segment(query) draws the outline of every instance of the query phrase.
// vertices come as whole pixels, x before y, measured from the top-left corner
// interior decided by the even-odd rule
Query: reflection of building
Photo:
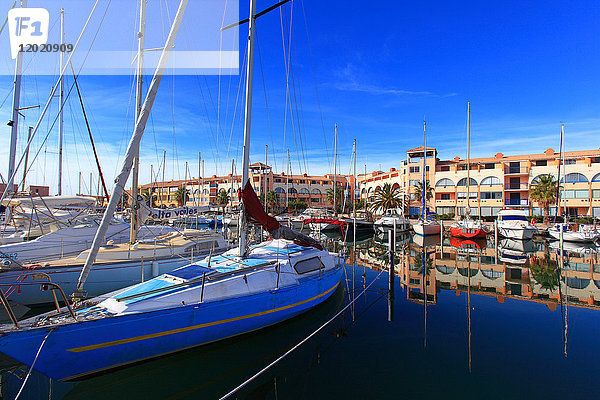
[[[505,207],[522,208],[534,215],[541,215],[542,211],[539,205],[529,199],[529,188],[542,175],[550,174],[557,177],[560,160],[560,154],[549,148],[543,153],[512,156],[504,156],[501,152],[492,157],[471,159],[470,167],[469,194],[467,194],[467,160],[456,157],[451,160],[438,160],[436,149],[427,147],[426,179],[434,189],[434,197],[429,207],[435,210],[437,214],[448,214],[463,215],[468,201],[473,215],[492,216]],[[594,215],[600,217],[600,150],[565,152],[565,165],[566,179],[562,178],[567,211],[571,215]],[[392,169],[388,172],[375,171],[366,175],[359,175],[358,180],[361,190],[361,196],[367,196],[371,199],[376,189],[387,183],[401,190],[410,200],[410,215],[417,215],[419,205],[414,199],[414,194],[417,183],[422,181],[422,167],[423,147],[407,150],[407,157],[399,170]]]
[[[554,310],[560,305],[561,297],[571,306],[600,309],[600,266],[598,262],[598,249],[584,249],[580,254],[571,253],[569,260],[569,269],[564,269],[559,282],[552,266],[549,276],[537,276],[545,282],[537,282],[535,273],[530,269],[530,259],[521,264],[500,261],[493,247],[464,246],[459,250],[446,242],[442,245],[437,245],[433,254],[433,246],[428,247],[430,253],[427,268],[427,304],[436,304],[438,300],[437,293],[443,290],[475,294],[495,297],[501,304],[507,298],[531,301],[545,304],[549,309]],[[411,242],[408,246],[397,247],[395,254],[395,273],[406,293],[409,300],[423,303],[423,295],[422,248]],[[387,269],[387,245],[377,244],[370,248],[361,250],[357,264],[377,270]],[[543,244],[537,243],[532,249],[530,255],[539,258],[547,257],[556,262],[557,253],[551,249],[550,254],[543,252]],[[548,280],[553,281],[548,290]]]

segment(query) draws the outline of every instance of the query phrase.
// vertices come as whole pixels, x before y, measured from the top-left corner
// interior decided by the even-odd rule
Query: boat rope
[[[41,351],[49,336],[54,330],[55,329],[50,329],[44,338],[35,356],[27,374],[24,379],[22,384],[14,400],[17,400],[20,396],[33,370],[34,366]]]
[[[298,348],[335,320],[351,306],[368,290],[384,271],[383,269],[379,273],[367,287],[356,297],[337,313],[309,335],[276,359],[248,379],[220,398],[219,400],[223,400],[228,398],[234,394],[274,366]]]

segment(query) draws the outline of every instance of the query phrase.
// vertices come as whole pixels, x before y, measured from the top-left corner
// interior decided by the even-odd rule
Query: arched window
[[[301,188],[299,192],[301,193],[299,194],[309,194],[309,193],[308,189],[304,188]]]
[[[285,190],[284,189],[280,187],[276,187],[275,190],[276,193],[284,194],[285,192]]]
[[[362,194],[363,192],[363,195],[366,191],[366,190],[364,187],[361,191]]]
[[[592,182],[600,182],[600,173],[596,174],[592,179]]]
[[[583,174],[579,173],[569,173],[563,178],[561,178],[561,183],[565,182],[567,183],[571,183],[588,182],[588,180]]]
[[[319,189],[312,189],[312,194],[319,195],[323,194],[322,193]]]
[[[459,180],[457,184],[457,186],[467,186],[467,178],[462,178],[464,179]],[[471,178],[470,178],[469,182],[469,186],[477,186],[477,182],[475,179]]]
[[[454,186],[454,182],[450,179],[446,178],[442,178],[444,179],[440,179],[436,184],[436,187],[443,187],[450,186]]]
[[[497,185],[501,184],[500,179],[496,177],[492,176],[484,178],[481,182],[481,185]]]
[[[368,190],[368,193],[372,193],[373,192],[373,188],[371,186]]]
[[[209,190],[207,189],[203,189],[203,192],[201,193],[205,194],[209,194]]]
[[[297,194],[297,190],[294,188],[289,188],[288,191],[288,193],[293,194]]]

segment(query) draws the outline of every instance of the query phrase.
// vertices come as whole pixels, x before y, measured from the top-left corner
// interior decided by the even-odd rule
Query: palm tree
[[[385,183],[383,188],[379,187],[375,190],[374,197],[374,202],[370,204],[371,210],[374,212],[378,210],[382,210],[384,212],[389,209],[398,207],[403,205],[402,195],[399,188],[393,188],[390,183]]]
[[[274,209],[279,203],[279,194],[273,191],[269,191],[266,195],[266,203],[267,211],[266,209],[267,212],[269,208]]]
[[[415,189],[415,199],[419,202],[423,201],[422,200],[423,186],[422,182],[417,182]],[[433,189],[430,185],[428,180],[425,186],[426,197],[426,201],[429,201],[433,196]]]
[[[189,192],[186,188],[182,187],[179,187],[175,193],[175,197],[177,202],[179,206],[183,206],[189,199]]]
[[[552,174],[545,175],[539,176],[531,186],[529,195],[531,199],[537,202],[541,206],[544,211],[544,222],[547,222],[549,213],[550,206],[556,202],[557,198],[558,183]]]
[[[337,213],[341,212],[342,208],[343,198],[343,189],[340,188],[336,188],[335,193],[335,206]],[[330,203],[334,204],[334,192],[333,188],[331,188],[327,190],[327,198]]]
[[[218,205],[222,207],[224,213],[224,209],[229,202],[230,201],[230,197],[227,192],[223,189],[221,189],[218,194],[216,200]]]
[[[142,196],[148,205],[153,208],[154,206],[155,208],[155,204],[157,197],[157,196],[149,191],[147,191],[142,193]]]

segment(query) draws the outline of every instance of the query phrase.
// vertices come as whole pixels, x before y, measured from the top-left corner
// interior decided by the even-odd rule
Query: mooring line
[[[50,330],[49,330],[42,342],[36,354],[28,372],[14,400],[18,400],[26,384],[28,379],[32,372],[35,364],[40,353],[49,336],[53,331],[53,329],[52,329]]]
[[[218,400],[223,400],[228,398],[254,380],[286,357],[332,322],[345,311],[368,290],[384,271],[382,270],[364,290],[341,310],[332,317],[317,329],[286,352],[245,381],[223,396]]]

